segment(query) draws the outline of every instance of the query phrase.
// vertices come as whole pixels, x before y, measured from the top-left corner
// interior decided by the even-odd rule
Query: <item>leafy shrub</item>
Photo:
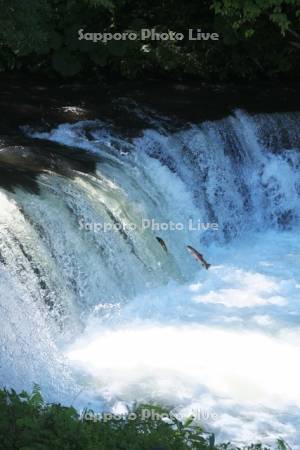
[[[24,392],[18,394],[13,390],[0,389],[0,450],[7,450],[167,450],[239,450],[228,443],[215,445],[214,434],[205,433],[203,429],[195,424],[192,417],[182,423],[166,409],[156,405],[142,405],[134,409],[134,420],[127,415],[123,417],[111,415],[110,420],[102,416],[94,415],[92,411],[86,409],[80,417],[78,413],[73,407],[66,407],[59,404],[46,404],[42,397],[39,386],[35,385],[31,394]],[[259,444],[244,447],[244,450],[271,450]],[[277,444],[277,450],[289,450],[288,445],[280,438]],[[146,409],[148,415],[143,414]],[[167,421],[162,417],[168,417]]]
[[[101,76],[106,73],[132,79],[155,74],[176,78],[190,76],[210,81],[219,80],[273,78],[286,74],[290,77],[297,77],[299,70],[300,36],[297,31],[300,12],[300,0],[259,0],[255,1],[233,0],[213,0],[181,2],[174,0],[154,1],[138,0],[28,0],[21,2],[17,0],[0,0],[0,71],[19,70],[26,70],[71,77],[80,73]],[[103,43],[96,43],[78,40],[78,30],[83,29],[89,32],[116,32],[131,31],[138,32],[142,28],[154,28],[159,32],[166,32],[170,30],[187,33],[188,28],[199,28],[208,32],[219,32],[221,39],[217,41],[147,41],[147,51],[144,46],[145,41],[122,41]]]

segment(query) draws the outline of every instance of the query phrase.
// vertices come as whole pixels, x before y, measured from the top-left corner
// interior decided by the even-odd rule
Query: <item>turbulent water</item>
[[[229,439],[239,442],[263,440],[267,443],[280,436],[300,447],[300,323],[300,238],[300,114],[283,114],[250,116],[239,111],[222,121],[189,125],[171,132],[167,122],[149,120],[149,126],[137,137],[126,138],[104,121],[88,121],[62,125],[49,132],[26,131],[30,136],[61,143],[66,157],[74,146],[98,157],[96,172],[74,172],[71,178],[49,170],[38,175],[39,194],[18,186],[13,190],[0,189],[0,283],[1,287],[0,378],[2,385],[30,389],[33,383],[40,383],[47,400],[71,403],[80,408],[90,402],[96,410],[119,410],[135,401],[160,401],[176,407],[182,414],[197,413],[208,431],[214,431],[219,439]],[[188,244],[198,249],[212,265],[207,272],[185,250]],[[168,249],[167,254],[157,240],[157,236],[163,238]]]

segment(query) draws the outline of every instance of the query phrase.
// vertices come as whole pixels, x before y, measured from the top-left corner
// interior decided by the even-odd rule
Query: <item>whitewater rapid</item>
[[[135,402],[159,401],[175,407],[184,414],[202,410],[205,429],[216,433],[218,439],[246,442],[261,440],[268,443],[280,436],[295,446],[300,446],[300,362],[299,302],[300,298],[300,249],[299,228],[300,206],[300,116],[296,114],[279,114],[252,116],[239,111],[223,121],[187,125],[179,130],[171,130],[162,122],[149,121],[149,125],[138,137],[126,138],[104,121],[88,121],[61,125],[49,132],[25,130],[32,138],[62,143],[65,156],[74,146],[99,158],[95,172],[85,173],[76,170],[71,178],[50,170],[38,175],[39,195],[18,186],[14,191],[0,190],[0,214],[1,354],[0,377],[2,385],[30,389],[33,383],[40,383],[47,400],[74,404],[79,409],[89,404],[96,410],[118,410]],[[141,226],[143,219],[184,224],[181,230],[152,230]],[[199,249],[213,266],[205,272],[186,251],[186,244]],[[218,229],[190,230],[186,223],[218,224]],[[168,255],[155,239],[157,235],[164,239],[169,251]],[[92,225],[110,224],[105,232]]]

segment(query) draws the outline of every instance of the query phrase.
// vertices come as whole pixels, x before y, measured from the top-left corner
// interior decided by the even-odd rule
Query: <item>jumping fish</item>
[[[208,268],[212,265],[208,263],[207,263],[204,258],[202,254],[200,254],[197,250],[192,247],[188,245],[187,248],[188,250],[195,259],[199,262],[208,270]]]
[[[165,252],[169,252],[168,251],[167,247],[163,239],[159,237],[156,237],[156,239],[164,250]]]

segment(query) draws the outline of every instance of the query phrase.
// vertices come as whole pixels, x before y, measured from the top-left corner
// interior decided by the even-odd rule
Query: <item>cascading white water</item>
[[[173,133],[161,126],[145,130],[141,136],[131,139],[119,136],[104,122],[82,122],[62,125],[49,133],[30,132],[31,136],[62,143],[67,157],[69,146],[78,147],[99,157],[96,173],[77,173],[71,178],[49,172],[38,175],[39,196],[17,187],[14,193],[1,189],[0,235],[1,333],[1,381],[3,385],[29,389],[35,381],[42,386],[48,400],[70,402],[80,407],[91,401],[96,408],[113,408],[121,402],[160,400],[176,406],[186,414],[195,409],[217,414],[215,419],[204,422],[207,429],[215,431],[220,439],[251,440],[285,437],[290,442],[300,443],[299,422],[300,330],[298,326],[300,282],[299,271],[300,241],[298,236],[300,212],[300,116],[296,114],[281,114],[250,116],[238,110],[233,116],[221,121],[188,126]],[[205,273],[186,251],[186,244],[199,249],[213,266]],[[153,230],[142,224],[147,219],[156,223],[183,224],[180,230]],[[199,224],[218,223],[218,230],[193,229]],[[168,255],[156,240],[156,236],[163,237],[169,250]],[[99,224],[108,224],[112,230],[99,231]]]

